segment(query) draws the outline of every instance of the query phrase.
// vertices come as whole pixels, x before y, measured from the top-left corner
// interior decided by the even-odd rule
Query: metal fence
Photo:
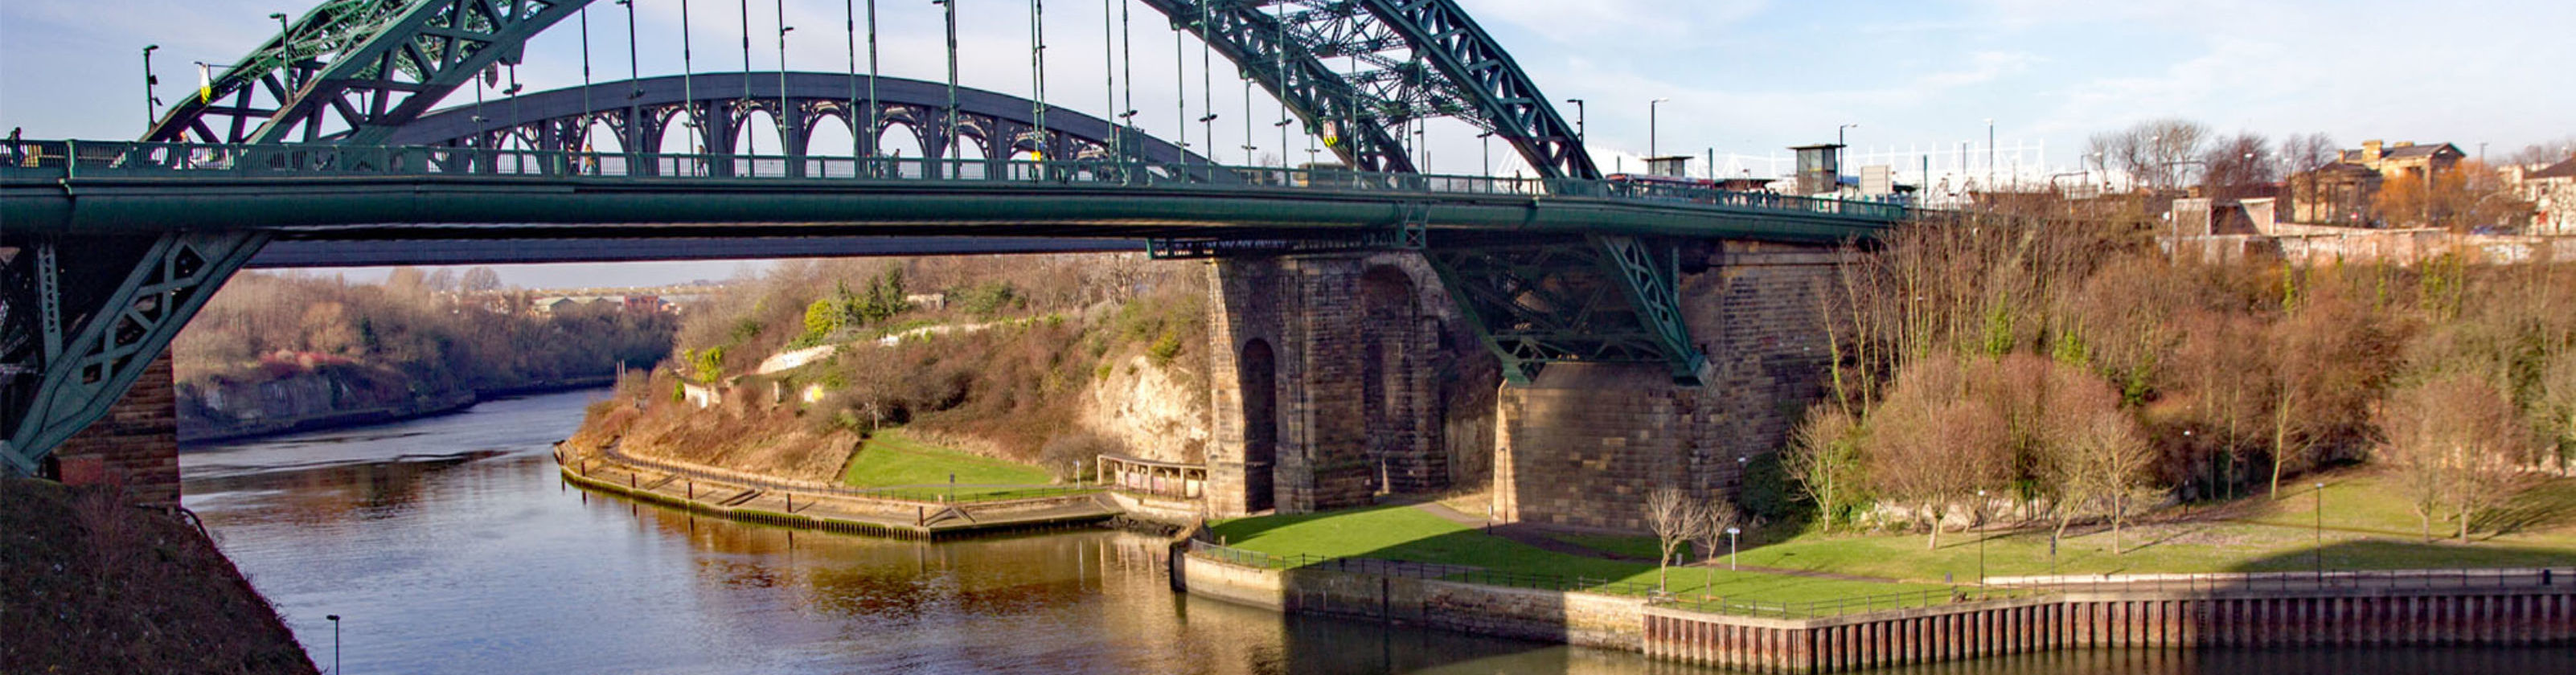
[[[610,461],[684,478],[767,490],[839,497],[936,504],[968,504],[1062,497],[1102,493],[1105,488],[1082,485],[992,484],[949,484],[870,487],[831,486],[805,482],[775,480],[677,465],[633,457],[613,448],[601,452]]]
[[[2563,589],[2576,593],[2576,567],[2561,568],[2413,570],[2146,575],[2099,579],[2066,577],[1991,582],[1998,587],[2033,588],[2060,591],[2136,593],[2219,593],[2239,591],[2289,592],[2358,589],[2383,590],[2530,590]]]
[[[1318,556],[1309,554],[1282,556],[1228,547],[1201,540],[1191,540],[1189,553],[1203,558],[1240,566],[1268,569],[1306,569],[1410,579],[1434,580],[1529,589],[1646,597],[1659,595],[1655,585],[1590,577],[1499,571],[1477,567],[1367,558]]]
[[[1892,221],[1911,216],[1913,208],[1894,200],[1822,198],[1635,181],[1382,173],[1327,169],[1223,166],[1218,164],[1146,162],[1112,158],[1041,161],[1019,160],[588,152],[423,146],[233,145],[106,141],[24,141],[0,151],[0,174],[36,170],[69,178],[186,175],[265,177],[285,175],[378,176],[468,175],[548,177],[803,179],[1049,183],[1147,187],[1202,186],[1380,193],[1583,197],[1666,203],[1699,207],[1813,213]]]
[[[1699,612],[1758,617],[1811,618],[2028,598],[2056,595],[2056,590],[2041,588],[1952,586],[1945,588],[1910,592],[1856,596],[1805,602],[1774,602],[1706,596],[1657,598],[1652,605]]]

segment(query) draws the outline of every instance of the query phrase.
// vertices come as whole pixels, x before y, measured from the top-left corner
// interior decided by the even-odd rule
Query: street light
[[[142,52],[143,65],[146,77],[147,121],[147,130],[157,121],[157,107],[160,102],[154,92],[154,87],[157,83],[157,78],[153,73],[151,62],[152,53],[161,47],[157,44],[145,46]]]
[[[1737,558],[1738,550],[1738,537],[1740,533],[1740,528],[1731,526],[1724,530],[1729,537],[1730,551],[1730,571],[1734,571],[1738,570]]]
[[[1586,134],[1585,129],[1585,99],[1567,99],[1567,102],[1574,104],[1577,108],[1577,143],[1584,142]]]
[[[332,673],[336,675],[342,672],[340,661],[340,624],[341,616],[336,614],[326,615],[327,620],[332,621],[334,644]]]
[[[290,94],[296,89],[295,74],[292,65],[293,57],[291,29],[288,22],[288,15],[284,13],[271,13],[268,18],[278,21],[281,28],[280,45],[281,60],[280,65],[285,71],[286,84]]]
[[[1989,190],[1993,190],[1994,174],[1996,166],[1995,127],[1995,119],[1986,117],[1985,121],[1989,129],[1989,139],[1988,146],[1989,150],[1988,175],[1987,185]]]
[[[1659,103],[1669,102],[1669,98],[1658,98],[1650,101],[1650,141],[1648,157],[1650,161],[1659,154],[1657,150],[1657,141],[1658,125],[1657,120]]]

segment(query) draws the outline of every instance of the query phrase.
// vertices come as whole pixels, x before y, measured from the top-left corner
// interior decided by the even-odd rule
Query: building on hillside
[[[2369,140],[2359,149],[2340,151],[2341,162],[2359,165],[2377,172],[2386,180],[2408,179],[2427,180],[2431,176],[2450,171],[2466,158],[2465,154],[2452,144],[2419,145],[2405,141],[2389,144],[2379,140]]]
[[[2312,170],[2294,174],[2287,181],[2286,196],[2292,204],[2291,215],[2294,222],[2315,224],[2364,225],[2371,221],[2371,203],[2383,181],[2382,175],[2373,168],[2358,163],[2336,162]]]
[[[2534,170],[2516,166],[2508,171],[2508,181],[2515,185],[2520,197],[2533,204],[2535,213],[2525,234],[2576,236],[2576,157]]]

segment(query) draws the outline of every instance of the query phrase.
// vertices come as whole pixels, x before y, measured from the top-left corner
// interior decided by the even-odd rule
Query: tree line
[[[2152,244],[2156,222],[2134,207],[2108,222],[1995,213],[1942,219],[1906,227],[1841,271],[1821,311],[1832,336],[1831,394],[1808,413],[1785,464],[1827,529],[1875,520],[1925,532],[1934,546],[1945,523],[1981,521],[2000,505],[2050,521],[2060,535],[2070,523],[2099,520],[2117,529],[2127,516],[2154,504],[2276,493],[2285,479],[2335,463],[2368,462],[2402,474],[2429,539],[2436,522],[2451,522],[2463,538],[2540,468],[2564,472],[2576,449],[2576,264],[2548,262],[2479,267],[2444,258],[2412,267],[2377,264],[2288,265],[2275,261],[2213,263],[2173,259]]]
[[[545,315],[529,313],[526,296],[500,307],[487,306],[442,290],[497,290],[498,275],[486,267],[463,272],[402,268],[379,284],[352,283],[339,276],[245,272],[226,284],[180,335],[174,346],[174,365],[184,399],[196,388],[226,383],[247,385],[321,370],[395,389],[397,394],[420,396],[614,375],[622,367],[648,367],[667,355],[678,319],[659,312],[626,312],[610,303],[592,303]]]

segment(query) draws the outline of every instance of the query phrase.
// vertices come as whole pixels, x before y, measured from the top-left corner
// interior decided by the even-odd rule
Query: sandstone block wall
[[[1572,527],[1644,531],[1643,501],[1655,488],[1676,487],[1697,498],[1738,493],[1742,466],[1783,446],[1807,406],[1820,396],[1831,349],[1819,305],[1845,255],[1833,248],[1726,242],[1713,255],[1709,272],[1686,276],[1680,286],[1686,325],[1708,359],[1701,386],[1675,386],[1660,365],[1560,364],[1549,366],[1531,385],[1502,387],[1497,405],[1494,498],[1497,514],[1508,520]]]
[[[1222,260],[1208,264],[1212,298],[1210,404],[1215,416],[1209,450],[1211,509],[1221,516],[1273,508],[1286,513],[1366,505],[1376,492],[1431,492],[1480,479],[1487,453],[1475,438],[1449,439],[1456,418],[1490,413],[1455,410],[1456,382],[1473,380],[1483,354],[1427,263],[1417,253],[1385,252]],[[1267,474],[1270,500],[1261,500],[1263,474]],[[1258,449],[1266,443],[1271,449],[1266,466]],[[1245,389],[1267,383],[1267,395]],[[1265,354],[1267,374],[1257,371]]]
[[[47,461],[54,478],[68,484],[121,484],[139,505],[176,506],[180,498],[180,481],[177,454],[177,425],[173,369],[167,350],[156,356],[135,384],[110,409],[108,414],[58,447]]]

